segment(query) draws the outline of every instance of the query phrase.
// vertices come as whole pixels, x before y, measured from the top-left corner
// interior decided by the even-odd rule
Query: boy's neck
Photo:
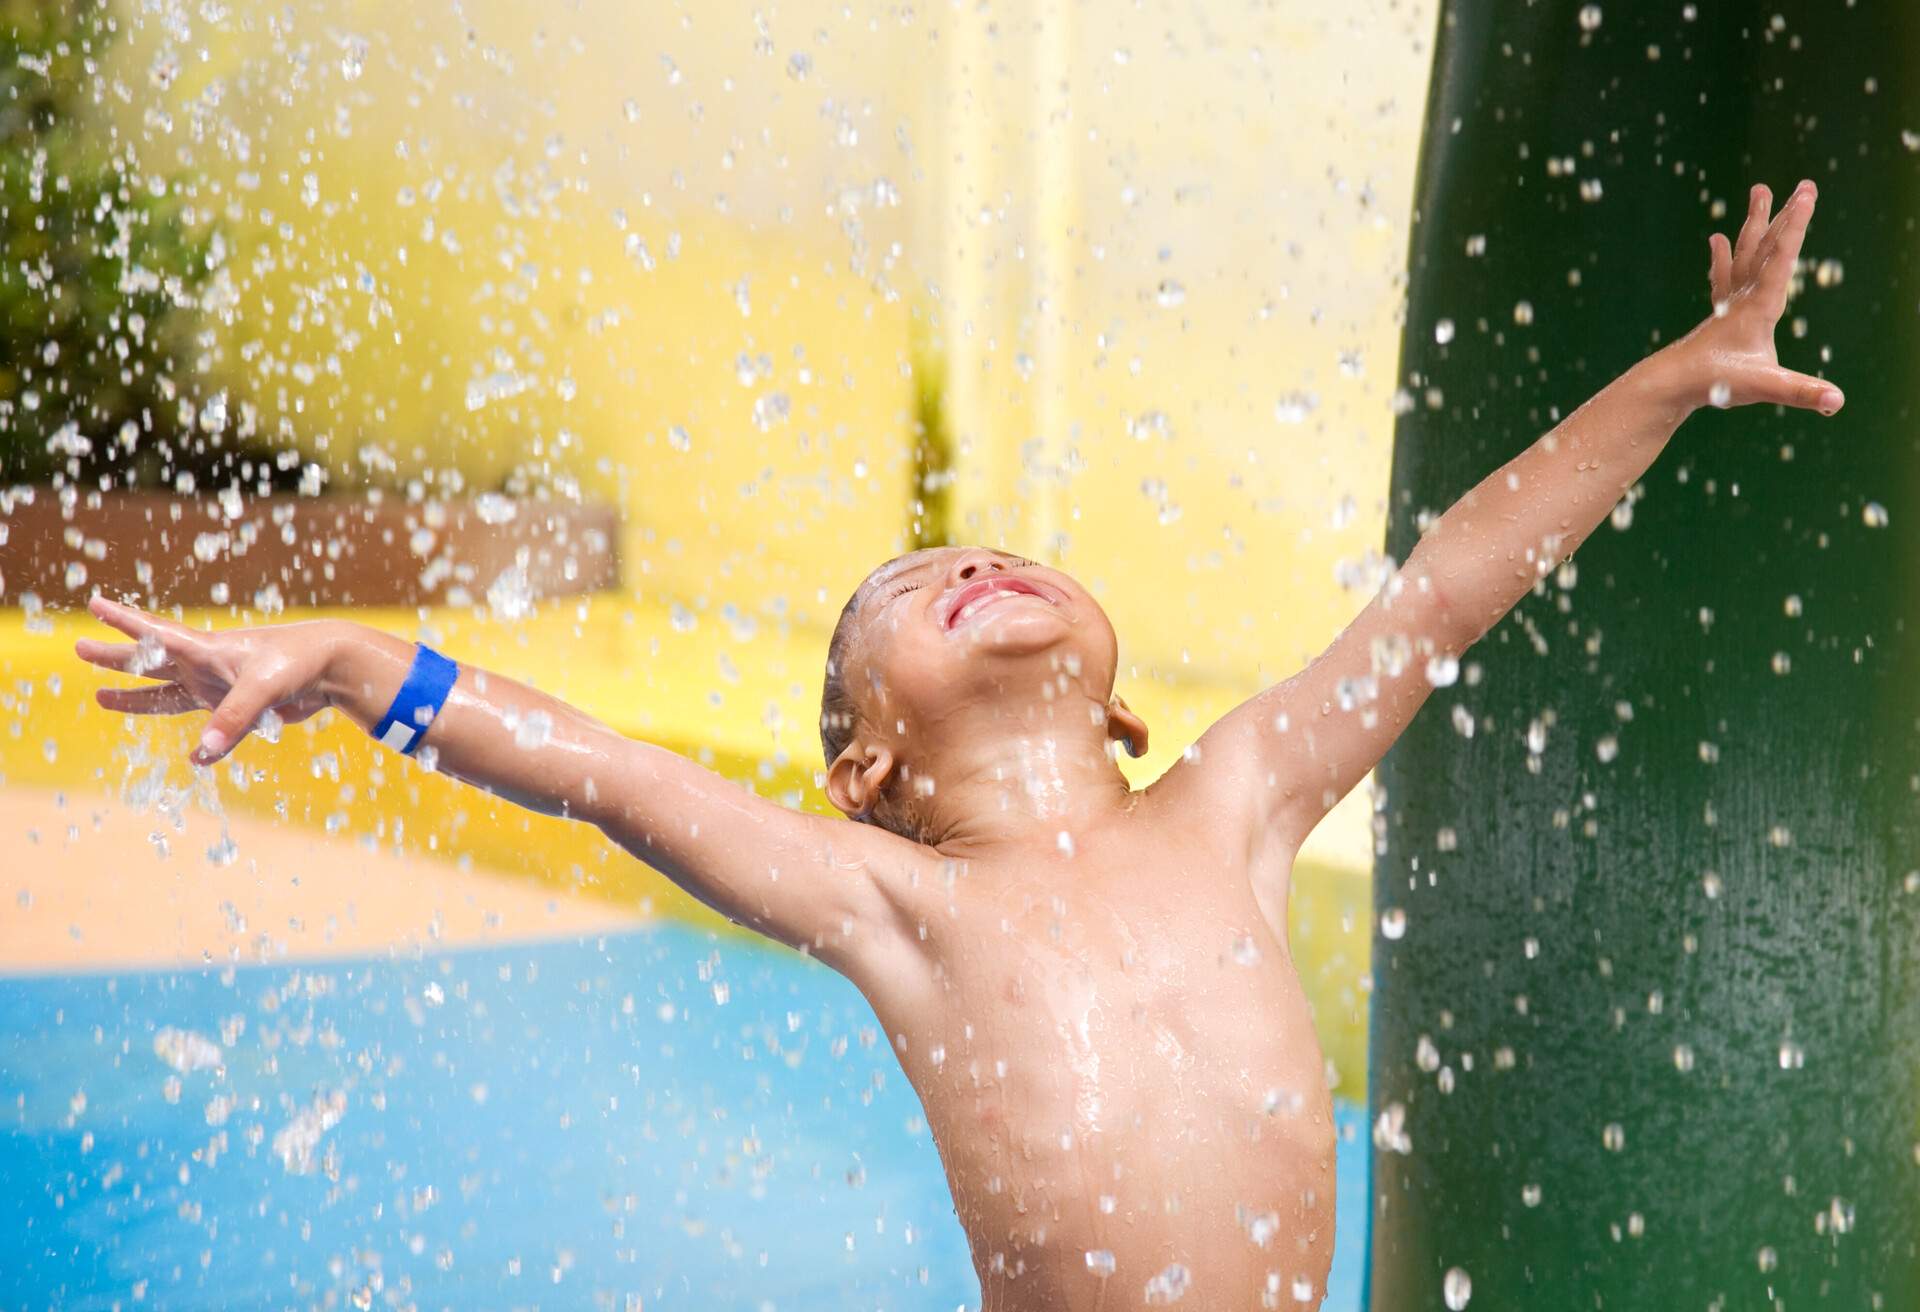
[[[1080,835],[1129,812],[1136,797],[1117,763],[1107,733],[1077,701],[1052,702],[1025,723],[1002,715],[970,732],[955,732],[962,726],[942,726],[942,738],[955,744],[936,754],[920,753],[909,770],[934,782],[933,796],[919,796],[913,779],[901,780],[901,793],[911,798],[907,811],[923,842],[948,856],[977,857],[1014,849],[1046,850],[1062,858],[1070,857]]]

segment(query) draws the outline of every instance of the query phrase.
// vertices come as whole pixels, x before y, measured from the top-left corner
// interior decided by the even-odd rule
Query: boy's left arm
[[[1804,181],[1770,224],[1768,189],[1756,185],[1738,244],[1729,249],[1720,233],[1710,237],[1713,314],[1685,337],[1631,367],[1524,452],[1487,477],[1437,520],[1367,608],[1303,672],[1249,700],[1215,724],[1199,742],[1198,767],[1220,786],[1252,799],[1265,835],[1291,853],[1338,800],[1362,779],[1405,729],[1433,688],[1428,662],[1455,660],[1576,548],[1645,472],[1683,421],[1701,404],[1739,405],[1767,402],[1835,414],[1845,399],[1831,383],[1779,367],[1772,340],[1815,198],[1813,183]]]

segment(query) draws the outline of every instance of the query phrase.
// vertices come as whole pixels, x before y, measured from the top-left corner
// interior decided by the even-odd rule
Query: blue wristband
[[[413,755],[424,738],[424,731],[445,704],[458,675],[458,664],[421,643],[416,645],[416,655],[407,677],[387,713],[374,728],[373,736],[387,746],[408,755]]]

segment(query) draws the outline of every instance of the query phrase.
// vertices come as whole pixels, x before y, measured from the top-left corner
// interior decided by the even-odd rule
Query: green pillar
[[[1801,176],[1820,184],[1803,281],[1778,331],[1783,365],[1835,378],[1850,400],[1837,419],[1757,407],[1697,413],[1642,482],[1639,496],[1473,649],[1461,682],[1441,690],[1382,766],[1370,1086],[1375,1138],[1369,1295],[1374,1312],[1445,1307],[1448,1270],[1466,1272],[1473,1309],[1920,1309],[1920,865],[1920,273],[1920,137],[1920,34],[1913,0],[1450,1],[1443,3],[1418,179],[1401,380],[1414,402],[1399,420],[1387,551],[1404,561],[1424,510],[1437,513],[1625,369],[1708,314],[1709,232],[1737,235],[1754,181],[1783,199]]]

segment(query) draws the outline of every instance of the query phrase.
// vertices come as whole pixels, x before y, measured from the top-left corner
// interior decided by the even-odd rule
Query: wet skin
[[[1317,660],[1223,716],[1152,786],[1135,792],[1116,764],[1121,742],[1143,751],[1148,727],[1113,693],[1119,646],[1100,606],[1070,575],[999,551],[948,547],[888,562],[857,592],[842,674],[858,713],[825,778],[830,800],[859,823],[787,810],[520,683],[467,666],[424,737],[439,770],[537,810],[583,819],[728,917],[815,956],[853,981],[873,1006],[927,1111],[990,1310],[1133,1308],[1184,1285],[1185,1307],[1313,1307],[1322,1295],[1333,1243],[1333,1135],[1322,1057],[1286,946],[1285,915],[1293,858],[1308,832],[1390,747],[1432,690],[1427,669],[1446,669],[1606,516],[1696,407],[1764,402],[1837,412],[1838,390],[1777,365],[1772,339],[1815,197],[1805,183],[1770,221],[1770,194],[1756,186],[1738,243],[1710,238],[1714,315],[1613,382],[1445,512],[1378,595]],[[207,632],[96,597],[92,611],[138,644],[79,643],[82,659],[153,682],[97,693],[106,708],[151,715],[213,709],[196,762],[211,765],[272,710],[289,721],[333,707],[370,729],[390,706],[413,657],[407,641],[336,620]],[[532,747],[515,730],[537,712],[553,727]]]

